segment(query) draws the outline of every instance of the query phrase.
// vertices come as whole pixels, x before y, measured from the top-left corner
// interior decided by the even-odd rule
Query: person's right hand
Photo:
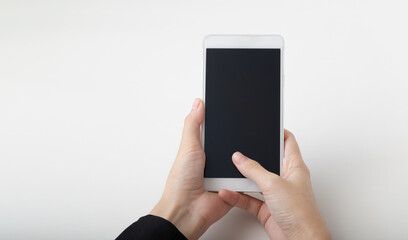
[[[257,217],[264,227],[269,235],[270,239],[331,239],[330,234],[320,213],[315,200],[310,179],[310,173],[302,158],[298,145],[294,136],[291,132],[285,130],[284,135],[284,154],[283,165],[281,171],[281,177],[264,169],[259,163],[249,158],[238,152],[234,153],[232,157],[234,164],[243,175],[256,183],[262,191],[265,202],[244,194],[226,190],[221,190],[218,195],[227,203],[245,210]]]

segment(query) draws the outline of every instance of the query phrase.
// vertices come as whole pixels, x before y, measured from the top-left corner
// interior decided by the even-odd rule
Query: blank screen
[[[280,49],[237,49],[207,48],[206,53],[206,76],[204,149],[206,154],[206,163],[204,176],[208,178],[239,178],[243,177],[236,168],[231,159],[232,154],[237,151],[259,162],[263,167],[272,172],[279,174],[280,164],[280,75],[280,53]]]

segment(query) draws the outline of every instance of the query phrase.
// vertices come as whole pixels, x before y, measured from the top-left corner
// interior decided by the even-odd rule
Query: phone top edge
[[[283,40],[284,39],[282,35],[278,34],[209,34],[204,36],[204,40],[209,39],[207,38],[218,37],[242,37],[246,38],[263,37],[275,37],[279,38]]]
[[[236,35],[230,34],[232,35],[206,35],[203,40],[203,48],[263,48],[283,48],[284,44],[284,38],[280,35],[276,34],[254,35]]]

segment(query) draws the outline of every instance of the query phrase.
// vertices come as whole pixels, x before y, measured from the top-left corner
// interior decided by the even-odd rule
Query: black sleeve
[[[187,238],[170,222],[160,217],[152,215],[148,215],[143,217],[142,217],[127,228],[115,239],[118,240],[137,240],[141,239],[146,240],[187,240]]]

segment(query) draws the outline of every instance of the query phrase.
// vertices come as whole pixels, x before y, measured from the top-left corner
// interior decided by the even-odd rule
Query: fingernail
[[[241,164],[246,158],[243,154],[239,152],[235,152],[232,156],[232,160],[237,164]]]
[[[197,97],[194,101],[192,108],[192,110],[197,110],[199,105],[200,101]]]

